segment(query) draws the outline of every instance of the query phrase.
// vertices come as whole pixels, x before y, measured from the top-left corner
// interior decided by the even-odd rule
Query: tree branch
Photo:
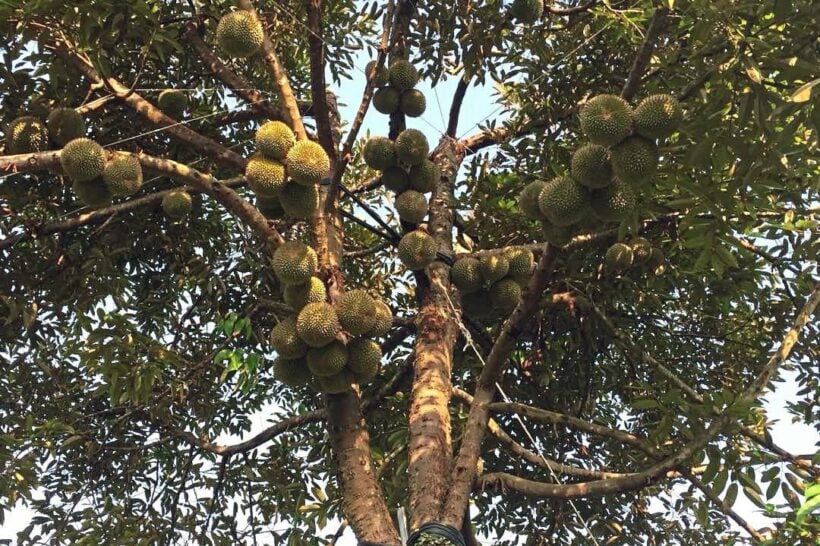
[[[310,81],[314,112],[318,134],[318,139],[331,161],[335,162],[337,153],[330,121],[330,116],[326,93],[325,72],[325,58],[324,43],[322,37],[322,0],[307,0],[308,27],[309,31],[307,36],[309,47]]]
[[[647,66],[650,60],[659,36],[666,24],[666,19],[669,9],[664,6],[656,8],[654,13],[649,23],[644,40],[634,60],[626,82],[621,92],[621,97],[628,101],[633,98],[639,87]]]
[[[456,136],[461,109],[469,84],[469,80],[462,76],[458,83],[454,94],[449,113],[449,118],[446,135],[452,138],[456,138]]]

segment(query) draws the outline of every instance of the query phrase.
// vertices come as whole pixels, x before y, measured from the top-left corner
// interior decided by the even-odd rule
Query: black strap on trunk
[[[415,546],[418,542],[422,535],[434,535],[443,538],[454,546],[466,546],[462,535],[460,531],[450,526],[435,522],[431,522],[423,525],[410,536],[406,546]]]

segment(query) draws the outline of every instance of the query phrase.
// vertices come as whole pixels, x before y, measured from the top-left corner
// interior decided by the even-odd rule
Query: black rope
[[[423,525],[410,536],[406,546],[414,546],[421,539],[422,535],[434,535],[445,539],[454,546],[466,546],[463,536],[459,530],[447,525],[435,522],[431,522]]]

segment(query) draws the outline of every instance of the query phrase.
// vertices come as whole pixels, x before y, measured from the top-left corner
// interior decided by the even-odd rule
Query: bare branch
[[[456,88],[451,105],[446,135],[454,139],[456,136],[461,109],[470,81],[463,76],[459,81]]]
[[[666,19],[669,9],[664,6],[656,8],[654,13],[649,23],[644,40],[634,60],[626,82],[621,92],[621,97],[627,100],[632,100],[640,85],[646,69],[650,60],[659,36],[666,24]]]
[[[326,93],[325,72],[325,58],[324,43],[322,37],[322,0],[307,0],[308,26],[309,30],[307,38],[309,47],[310,80],[314,111],[319,141],[333,164],[336,159],[337,153],[330,121],[330,116]]]

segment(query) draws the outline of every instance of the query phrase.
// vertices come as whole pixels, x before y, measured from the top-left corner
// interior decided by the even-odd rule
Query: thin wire
[[[444,286],[440,280],[436,279],[436,283],[440,287],[446,298],[451,310],[460,330],[466,341],[476,355],[483,367],[487,366],[486,362],[478,349],[474,343],[471,334],[461,320],[449,295],[449,291]],[[560,484],[560,479],[553,469],[551,464],[547,460],[543,454],[540,446],[520,416],[517,412],[514,417],[535,449],[537,454],[541,459],[555,481]],[[576,516],[580,521],[583,527],[596,546],[600,546],[600,544],[591,531],[587,522],[581,514],[572,499],[567,499]],[[506,403],[511,403],[510,399],[497,381],[494,385]]]

